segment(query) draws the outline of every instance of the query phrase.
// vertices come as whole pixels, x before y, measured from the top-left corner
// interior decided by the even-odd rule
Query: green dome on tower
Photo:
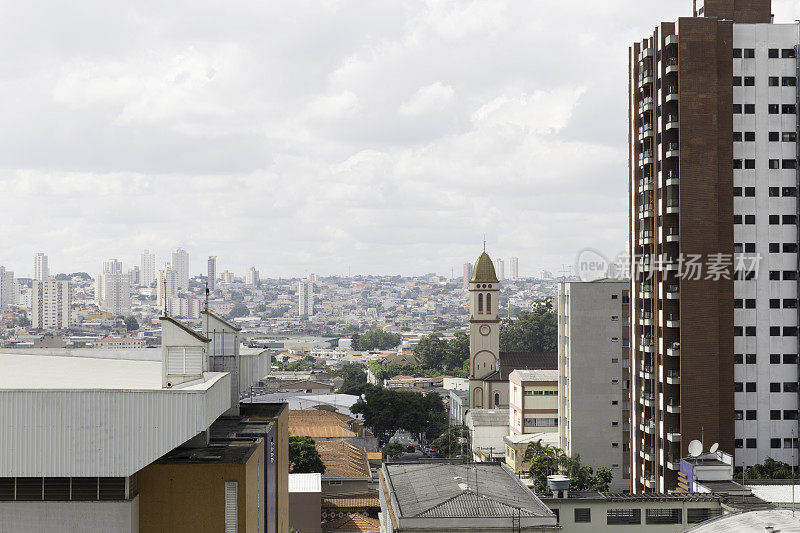
[[[475,263],[472,276],[470,282],[493,283],[499,283],[493,263],[488,254],[484,251],[479,257]]]

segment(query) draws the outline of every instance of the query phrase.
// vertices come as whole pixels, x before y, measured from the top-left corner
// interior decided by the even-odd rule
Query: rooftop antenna
[[[209,307],[209,297],[210,289],[209,291],[208,281],[206,281],[205,286],[205,301],[204,305],[205,307],[205,311],[208,311]]]
[[[483,250],[485,253],[486,249],[486,236],[484,233],[483,244]]]

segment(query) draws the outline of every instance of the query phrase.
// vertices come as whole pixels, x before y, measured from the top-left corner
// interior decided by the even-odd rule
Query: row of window
[[[735,225],[739,225],[743,224],[748,225],[756,225],[756,220],[755,215],[744,215],[744,217],[741,215],[733,215],[733,222]],[[779,245],[779,243],[770,243],[770,253],[778,253],[781,251],[778,249],[773,250],[771,245]],[[784,250],[785,253],[792,253],[796,252],[796,248],[795,250]],[[795,244],[793,243],[784,243],[784,248],[787,245]]]
[[[796,52],[794,48],[781,49],[775,48],[770,48],[768,51],[768,58],[796,58]],[[755,49],[751,48],[733,48],[733,58],[755,58]]]
[[[797,438],[791,439],[793,438],[770,438],[770,447],[774,449],[787,448],[785,449],[798,448]],[[752,449],[757,448],[757,439],[753,438],[749,438],[745,439],[735,439],[735,448],[748,448]]]
[[[788,187],[768,187],[768,196],[773,198],[782,196],[787,197],[796,197],[797,193],[797,187],[786,186]],[[733,189],[733,197],[756,197],[756,187],[747,187],[735,186]]]
[[[778,86],[791,87],[796,86],[797,77],[783,77],[771,76],[769,79],[769,86]],[[733,76],[733,86],[755,86],[755,76]]]
[[[734,382],[734,392],[757,392],[757,382]],[[791,392],[795,393],[798,392],[798,383],[794,381],[792,382],[783,382],[783,392]],[[770,382],[770,393],[777,393],[781,392],[781,382]]]
[[[798,420],[798,410],[783,410],[783,418],[781,418],[782,410],[770,410],[770,420]],[[734,420],[757,420],[757,410],[748,410],[744,411],[740,410],[736,410],[734,413]]]
[[[768,114],[796,114],[796,104],[768,104]],[[755,114],[755,104],[732,104],[733,114]]]
[[[768,135],[769,142],[796,142],[797,137],[796,132],[783,132],[771,131]],[[733,131],[733,142],[755,142],[755,131]]]
[[[785,336],[794,337],[798,336],[798,328],[795,326],[770,326],[769,331],[771,336]],[[742,326],[734,326],[734,336],[757,336],[756,330],[756,326],[747,326],[743,328]]]
[[[679,508],[657,508],[655,509],[645,509],[645,523],[654,525],[661,524],[683,524],[683,510]],[[607,509],[606,514],[607,525],[641,525],[641,509]],[[720,515],[722,509],[712,508],[688,508],[686,512],[687,523],[699,523]],[[574,508],[574,522],[591,522],[591,508]]]
[[[532,427],[551,427],[558,426],[558,418],[524,418],[525,426]]]
[[[556,396],[559,392],[556,390],[537,390],[533,391],[529,390],[524,390],[524,396]]]
[[[734,364],[756,364],[756,354],[734,354]],[[783,354],[783,364],[798,364],[798,354]],[[781,364],[781,354],[770,354],[770,364]]]
[[[776,298],[770,300],[769,308],[774,309],[778,309],[782,308],[791,309],[796,309],[798,306],[798,300],[794,298],[788,299],[783,299],[783,300]],[[734,299],[734,309],[756,309],[756,299]]]
[[[797,159],[785,159],[781,160],[777,159],[769,159],[768,164],[769,169],[797,169]],[[756,169],[755,159],[733,159],[733,169]]]

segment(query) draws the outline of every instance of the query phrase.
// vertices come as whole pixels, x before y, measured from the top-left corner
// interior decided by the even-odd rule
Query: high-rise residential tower
[[[497,277],[499,281],[505,281],[505,262],[499,258],[494,261],[495,270]]]
[[[177,279],[176,273],[169,265],[165,265],[163,269],[159,270],[157,274],[157,308],[164,312],[170,312],[173,308],[173,300],[176,300],[178,296]]]
[[[216,276],[216,256],[209,256],[207,264],[207,286],[210,292],[215,290]]]
[[[469,283],[472,276],[473,266],[471,262],[468,262],[463,264],[463,287],[465,290],[469,288]]]
[[[519,260],[518,257],[510,257],[510,278],[513,280],[517,280],[519,277],[518,264]]]
[[[43,281],[34,280],[32,290],[32,328],[54,331],[68,330],[70,323],[71,295],[70,280],[57,281],[51,277]]]
[[[767,456],[788,462],[797,457],[792,448],[798,432],[798,287],[797,60],[798,24],[772,24],[770,0],[696,0],[693,16],[663,23],[629,50],[630,188],[630,253],[635,260],[631,288],[631,474],[633,491],[665,492],[679,486],[679,462],[693,439],[702,440],[706,449],[716,441],[721,451],[734,454],[738,466],[763,462]]]
[[[314,312],[314,286],[313,281],[307,279],[299,281],[298,286],[298,316],[313,316]]]
[[[115,259],[111,259],[103,262],[103,271],[97,276],[95,284],[95,299],[99,308],[108,313],[115,315],[126,315],[130,313],[130,283],[128,274],[123,273],[123,266],[121,262]]]
[[[187,252],[181,248],[177,248],[171,252],[171,268],[175,273],[178,291],[187,290],[189,285],[188,283],[189,277],[189,257]]]
[[[258,286],[260,282],[259,271],[255,267],[251,267],[246,274],[246,284],[252,286]]]
[[[5,267],[0,266],[0,310],[16,303],[16,295],[17,289],[13,271],[5,270]]]
[[[146,249],[141,255],[141,285],[148,287],[156,280],[155,254]]]
[[[33,279],[40,281],[46,280],[49,276],[48,256],[43,253],[38,253],[34,256],[33,273]]]

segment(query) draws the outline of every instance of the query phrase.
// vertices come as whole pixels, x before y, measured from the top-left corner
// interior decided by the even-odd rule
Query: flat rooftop
[[[256,438],[239,438],[235,439],[212,440],[209,446],[197,448],[178,448],[168,453],[156,461],[155,464],[243,464],[247,462],[262,441]]]
[[[0,390],[152,390],[162,390],[162,361],[157,361],[40,355],[24,355],[0,353]],[[172,390],[205,390],[225,373],[217,372],[207,372],[202,380],[198,380],[174,387]]]

